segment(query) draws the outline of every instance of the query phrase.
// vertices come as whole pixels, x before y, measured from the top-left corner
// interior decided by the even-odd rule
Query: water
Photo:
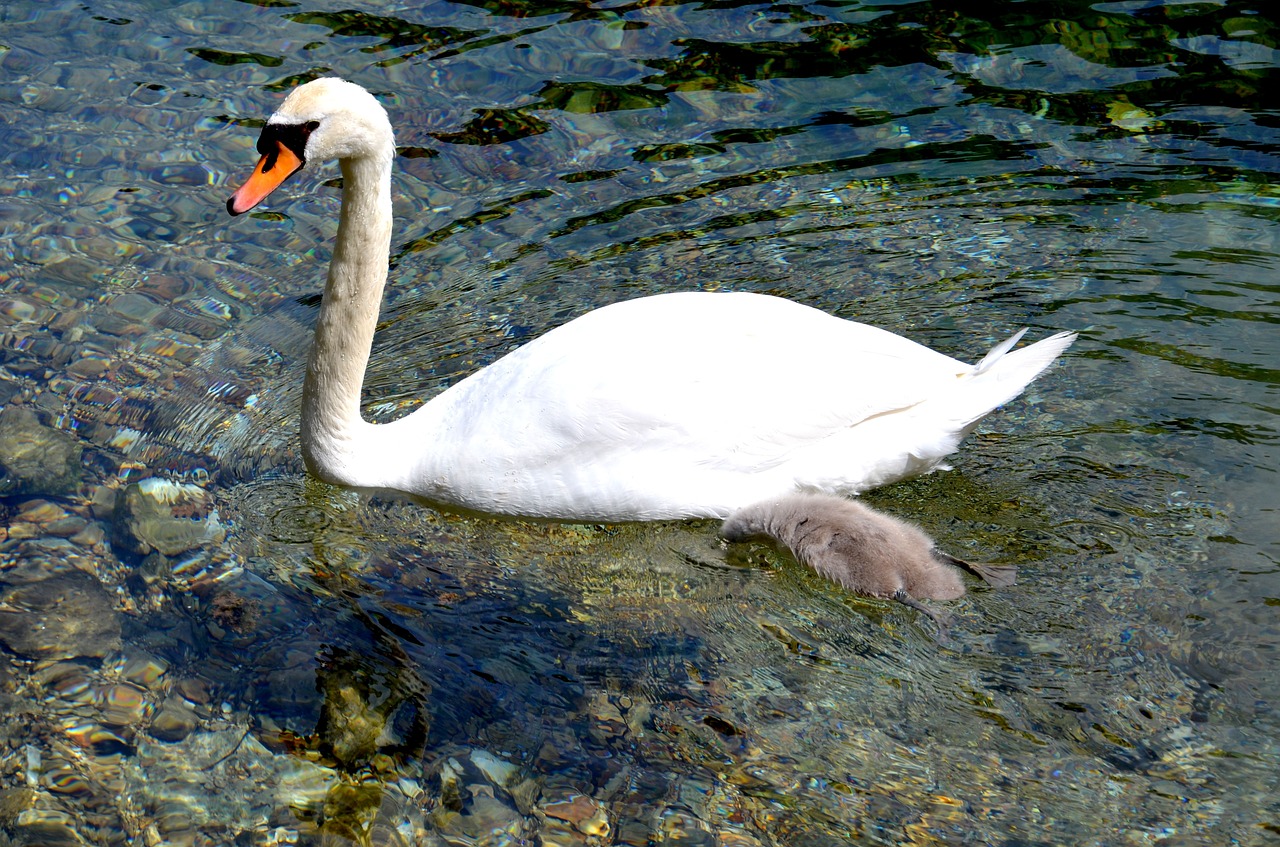
[[[992,3],[610,4],[144,3],[8,2],[0,12],[0,248],[0,400],[74,436],[84,475],[69,491],[7,490],[0,503],[5,620],[27,625],[12,588],[78,568],[108,586],[121,638],[98,651],[4,653],[0,825],[15,843],[247,843],[1116,844],[1266,844],[1280,834],[1277,628],[1277,316],[1280,219],[1276,22],[1261,2]],[[841,593],[764,546],[724,550],[709,523],[614,527],[543,526],[454,516],[353,495],[306,479],[294,444],[301,366],[337,209],[336,169],[297,178],[257,214],[230,221],[221,204],[252,166],[257,125],[294,83],[333,72],[378,92],[398,129],[393,274],[366,386],[367,413],[384,420],[568,317],[626,296],[694,288],[769,291],[885,327],[970,360],[1019,326],[1082,333],[1064,361],[966,441],[953,470],[873,493],[872,502],[919,521],[953,553],[1021,566],[1020,586],[952,603],[953,642],[939,647],[917,613]],[[155,474],[208,490],[224,539],[161,559],[127,551],[113,534],[109,492]]]

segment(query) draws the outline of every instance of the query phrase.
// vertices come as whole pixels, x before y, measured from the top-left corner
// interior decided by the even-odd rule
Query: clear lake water
[[[685,2],[261,0],[9,0],[0,7],[0,424],[0,443],[39,444],[51,473],[6,469],[0,487],[0,844],[361,845],[1262,845],[1280,842],[1280,277],[1280,17],[1262,0]],[[948,602],[952,639],[940,645],[917,611],[840,591],[768,545],[723,545],[712,522],[564,526],[458,515],[327,486],[305,475],[296,441],[302,371],[339,207],[337,168],[307,169],[251,214],[231,220],[223,203],[253,167],[258,128],[293,85],[326,74],[360,82],[386,105],[397,131],[391,276],[365,387],[366,415],[386,421],[555,325],[617,299],[682,289],[768,291],[897,332],[967,361],[1023,326],[1032,338],[1074,329],[1081,338],[1053,368],[964,442],[950,470],[870,492],[868,502],[919,523],[956,556],[1019,566],[1019,585]],[[159,518],[129,494],[156,477],[182,493]],[[727,372],[724,387],[771,403],[769,387]],[[168,540],[137,543],[127,513]]]

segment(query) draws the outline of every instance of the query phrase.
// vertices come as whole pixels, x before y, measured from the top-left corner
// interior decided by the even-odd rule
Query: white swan
[[[938,468],[983,415],[1016,396],[1074,340],[1074,333],[1061,333],[1010,353],[1021,332],[971,366],[890,333],[775,297],[744,293],[674,293],[625,301],[595,310],[551,331],[451,387],[418,410],[389,424],[370,424],[360,417],[360,394],[387,274],[392,221],[391,170],[396,147],[388,117],[376,99],[356,84],[329,78],[298,86],[268,121],[257,144],[262,157],[252,176],[226,203],[232,215],[244,214],[306,163],[338,159],[343,179],[341,215],[304,384],[301,429],[304,459],[312,474],[334,484],[407,493],[440,504],[481,512],[562,520],[621,521],[727,516],[741,507],[801,490],[846,495]]]

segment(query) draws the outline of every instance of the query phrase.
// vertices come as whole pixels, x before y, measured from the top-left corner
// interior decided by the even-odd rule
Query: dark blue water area
[[[521,3],[99,2],[6,2],[0,18],[0,833],[15,844],[1267,844],[1280,832],[1273,773],[1280,767],[1278,433],[1280,213],[1280,46],[1274,12],[1260,2]],[[397,129],[391,275],[363,391],[366,417],[388,421],[557,324],[619,299],[684,289],[771,292],[893,331],[970,362],[1022,326],[1032,339],[1071,329],[1081,337],[1052,369],[966,439],[948,470],[867,493],[869,503],[920,523],[949,553],[1020,567],[1019,584],[949,602],[950,640],[913,609],[840,591],[767,544],[724,545],[711,522],[565,526],[462,515],[322,484],[306,474],[297,441],[301,385],[340,201],[338,168],[311,164],[253,212],[231,220],[223,204],[253,168],[260,126],[297,83],[338,74],[375,92]],[[720,363],[688,363],[722,370],[724,390],[776,403],[769,385]],[[824,363],[835,379],[858,363]]]

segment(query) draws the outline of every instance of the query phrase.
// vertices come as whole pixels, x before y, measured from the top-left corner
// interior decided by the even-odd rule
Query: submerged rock
[[[397,751],[417,753],[422,746],[429,720],[421,705],[428,691],[424,683],[413,674],[402,669],[369,661],[370,657],[334,650],[318,675],[317,686],[324,698],[316,732],[323,750],[346,768],[355,769],[367,763],[377,754]]]
[[[76,570],[43,580],[0,588],[0,640],[14,652],[25,657],[40,659],[57,659],[81,657],[103,657],[119,648],[121,641],[121,625],[112,594],[90,575]]]
[[[199,486],[173,482],[153,476],[125,488],[116,505],[113,544],[132,553],[146,555],[154,551],[166,556],[175,556],[198,547],[222,543],[227,531],[219,519],[210,494]]]
[[[88,843],[79,836],[70,824],[61,820],[42,821],[36,820],[30,822],[23,820],[13,827],[14,836],[8,843],[17,847],[70,847],[83,847]]]
[[[492,845],[524,842],[528,835],[529,825],[516,809],[502,799],[484,794],[476,794],[462,811],[438,810],[434,822],[449,844],[457,843]]]
[[[213,830],[227,836],[216,843],[232,843],[236,834],[253,831],[269,820],[295,830],[301,825],[294,811],[317,810],[339,778],[335,772],[296,756],[272,753],[244,728],[229,727],[216,731],[194,731],[178,742],[139,741],[136,755],[122,763],[122,775],[133,800],[154,820],[159,834],[172,843],[193,841],[198,830]]]
[[[34,789],[28,786],[19,786],[0,790],[0,826],[11,827],[18,819],[22,812],[30,808],[35,803],[36,793]]]
[[[564,798],[544,803],[541,810],[546,820],[543,828],[548,828],[558,822],[562,825],[567,825],[582,835],[603,838],[609,835],[610,829],[606,810],[599,802],[587,796],[574,793]]]
[[[516,801],[505,787],[519,777],[519,770],[506,760],[481,750],[473,750],[466,754],[461,753],[443,758],[436,765],[439,787],[437,799],[430,815],[431,822],[448,843],[487,844],[521,842],[530,836],[534,822],[521,812]]]
[[[41,424],[34,412],[24,407],[9,407],[0,412],[0,495],[47,494],[62,494],[77,488],[82,476],[81,448],[74,437],[60,430]]]

